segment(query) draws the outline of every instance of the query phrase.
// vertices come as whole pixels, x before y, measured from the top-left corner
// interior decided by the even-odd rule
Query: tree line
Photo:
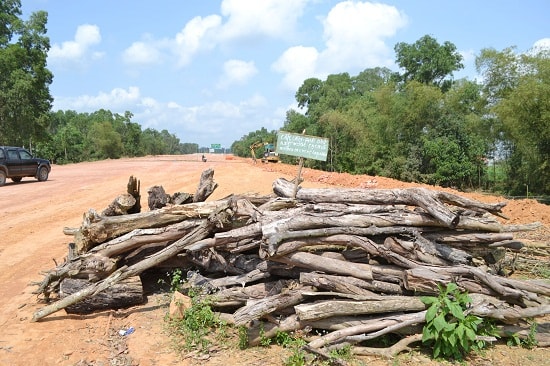
[[[304,165],[322,170],[384,176],[406,181],[450,186],[462,189],[484,189],[511,195],[550,195],[550,51],[541,49],[518,55],[513,47],[502,50],[484,49],[476,59],[476,68],[482,80],[453,79],[453,73],[463,68],[462,57],[451,42],[441,43],[427,35],[412,44],[399,43],[394,47],[399,73],[383,67],[368,68],[354,76],[344,73],[328,75],[326,79],[308,78],[294,94],[300,110],[288,110],[282,130],[329,138],[329,151],[327,161],[307,160]],[[262,129],[244,136],[232,145],[232,151],[237,155],[250,156],[247,147],[254,141],[275,141],[277,131]],[[283,161],[291,161],[292,157],[282,156]]]

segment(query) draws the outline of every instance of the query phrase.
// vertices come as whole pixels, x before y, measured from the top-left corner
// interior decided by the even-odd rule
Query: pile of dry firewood
[[[91,210],[85,213],[81,228],[65,229],[66,234],[74,236],[66,261],[46,273],[36,292],[53,301],[34,314],[35,321],[64,308],[67,312],[87,312],[109,307],[124,307],[144,301],[139,274],[156,267],[180,268],[188,273],[188,285],[201,289],[209,298],[214,309],[235,324],[248,326],[250,345],[259,344],[260,338],[273,337],[278,331],[323,330],[324,335],[311,340],[306,349],[321,355],[334,347],[352,344],[354,353],[376,353],[395,354],[420,338],[426,308],[419,296],[439,294],[438,286],[454,282],[473,298],[469,313],[497,320],[501,334],[529,332],[526,320],[550,314],[550,283],[542,281],[510,279],[507,275],[507,253],[519,252],[524,244],[514,238],[514,232],[535,229],[538,224],[514,226],[497,222],[505,203],[488,204],[444,192],[422,188],[392,189],[301,188],[295,182],[279,179],[273,182],[273,195],[233,195],[217,201],[205,201],[216,188],[211,169],[203,173],[196,194],[166,194],[161,186],[149,189],[149,211],[140,212],[139,181],[130,176],[128,193],[120,196],[101,214]],[[364,342],[386,334],[399,334],[403,340],[389,349],[376,350],[363,346]],[[536,335],[540,345],[550,345],[546,324],[541,324]]]

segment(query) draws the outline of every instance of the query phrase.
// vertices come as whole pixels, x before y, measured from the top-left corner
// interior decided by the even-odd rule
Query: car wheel
[[[4,172],[0,170],[0,186],[3,186],[5,184],[6,180],[6,176],[5,172]]]
[[[22,177],[15,177],[10,179],[14,182],[20,182],[22,179]]]
[[[38,181],[45,181],[48,179],[48,175],[49,173],[47,168],[45,167],[40,167],[38,173]]]

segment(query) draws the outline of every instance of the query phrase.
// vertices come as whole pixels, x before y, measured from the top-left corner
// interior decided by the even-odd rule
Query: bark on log
[[[153,186],[148,189],[148,207],[150,211],[151,211],[165,207],[170,201],[170,196],[167,194],[162,186]]]
[[[290,265],[320,271],[353,276],[361,279],[372,280],[373,278],[371,266],[367,264],[355,263],[319,256],[314,254],[302,252],[296,252],[283,256],[270,258],[274,261],[281,262]]]
[[[99,215],[95,210],[91,209],[84,214],[82,226],[77,230],[69,229],[65,229],[64,232],[70,235],[75,235],[75,242],[77,253],[81,254],[86,252],[96,245],[134,230],[159,227],[183,221],[189,219],[195,219],[203,217],[207,217],[219,207],[225,204],[223,200],[212,202],[200,202],[191,204],[170,206],[158,210],[141,213],[109,217]]]
[[[488,289],[493,292],[504,298],[521,302],[531,301],[540,302],[545,300],[538,298],[537,295],[550,296],[550,288],[544,286],[523,281],[505,278],[487,273],[476,267],[465,266],[443,267],[434,267],[420,266],[405,271],[404,284],[405,288],[411,291],[425,292],[429,292],[433,293],[437,292],[437,284],[445,285],[446,283],[455,282],[460,286],[463,278],[467,278],[474,279],[480,283],[485,291],[477,291],[472,288],[466,288],[470,292],[486,293]]]
[[[461,219],[460,212],[452,212],[444,203],[450,204],[479,212],[488,212],[496,215],[503,216],[501,210],[506,204],[505,202],[494,204],[487,204],[444,192],[431,190],[423,188],[393,189],[340,189],[336,190],[328,189],[300,188],[295,195],[298,200],[310,202],[332,202],[339,203],[343,201],[347,203],[372,204],[379,205],[385,204],[412,205],[420,207],[446,226],[450,228],[456,228]],[[294,188],[292,183],[280,177],[273,185],[274,192],[283,197],[292,197]]]
[[[107,257],[114,257],[131,251],[145,245],[156,243],[165,243],[170,241],[177,240],[184,236],[199,225],[205,219],[192,219],[182,222],[157,228],[143,229],[136,229],[128,233],[98,245],[87,252],[94,253]]]
[[[381,235],[385,231],[390,234],[392,231],[413,232],[414,228],[405,229],[401,227],[431,228],[444,227],[441,223],[428,215],[422,213],[407,211],[403,211],[398,214],[392,213],[377,213],[365,215],[352,214],[339,216],[329,216],[313,213],[307,213],[287,216],[282,219],[262,224],[262,233],[268,243],[270,256],[277,253],[277,247],[283,241],[343,234],[367,236],[372,235]],[[493,232],[499,232],[503,230],[503,226],[496,221],[483,218],[465,218],[457,224],[457,229],[472,230],[479,230]]]
[[[89,297],[79,302],[65,308],[66,313],[83,314],[88,314],[97,311],[109,309],[118,309],[143,304],[145,299],[144,298],[142,283],[139,276],[133,276],[111,286],[104,291],[94,296]],[[62,281],[60,287],[60,298],[64,298],[85,288],[90,285],[89,281],[81,279],[75,279],[67,278]]]
[[[134,197],[127,193],[120,195],[114,199],[108,207],[102,211],[101,215],[106,216],[114,216],[125,215],[129,213],[127,212],[136,205],[136,201]]]
[[[312,341],[308,345],[312,348],[317,348],[324,347],[330,344],[336,343],[347,337],[365,333],[371,334],[369,333],[380,331],[385,334],[396,331],[397,329],[424,322],[425,320],[426,310],[410,314],[399,314],[389,315],[383,318],[374,319],[369,322],[329,333]],[[372,334],[368,337],[376,338],[378,336],[372,336]]]
[[[352,294],[368,296],[381,296],[375,293],[376,292],[386,294],[400,295],[403,293],[401,285],[375,280],[366,281],[355,277],[330,275],[319,273],[307,273],[303,272],[300,276],[300,283],[318,288],[323,289]]]
[[[332,316],[363,314],[377,314],[404,311],[420,311],[425,309],[425,306],[419,298],[403,296],[387,296],[380,300],[364,301],[348,301],[344,300],[324,301],[311,304],[302,304],[295,306],[296,313],[302,321],[320,319]]]
[[[132,214],[141,212],[141,202],[140,185],[140,181],[136,178],[134,176],[130,176],[127,185],[127,193],[133,196],[135,200],[135,202],[134,206],[127,211],[128,214]]]
[[[217,210],[210,215],[208,219],[195,229],[184,237],[152,256],[136,264],[129,267],[124,267],[119,269],[105,279],[60,300],[35,312],[31,321],[36,321],[55,312],[65,308],[86,298],[101,292],[124,279],[137,275],[150,268],[168,259],[184,250],[187,245],[207,237],[219,225],[229,221],[231,213],[229,209],[229,202],[227,201],[222,205],[218,202]]]
[[[202,172],[199,184],[193,198],[193,202],[204,202],[214,191],[218,186],[218,184],[214,182],[213,178],[214,174],[214,170],[210,168]]]
[[[311,292],[315,289],[308,287],[300,287],[298,288],[290,289],[273,296],[268,297],[262,300],[256,301],[237,310],[233,315],[237,326],[247,324],[254,320],[258,320],[263,316],[300,303],[303,299],[302,291],[306,290]]]

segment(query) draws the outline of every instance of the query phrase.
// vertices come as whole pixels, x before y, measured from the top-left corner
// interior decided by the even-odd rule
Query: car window
[[[0,149],[0,159],[4,159],[5,158],[4,151],[5,150]]]
[[[17,159],[15,160],[19,159],[19,156],[16,150],[8,150],[8,155],[9,159]]]
[[[21,159],[31,159],[32,157],[32,156],[28,151],[24,150],[19,150],[19,154]]]

